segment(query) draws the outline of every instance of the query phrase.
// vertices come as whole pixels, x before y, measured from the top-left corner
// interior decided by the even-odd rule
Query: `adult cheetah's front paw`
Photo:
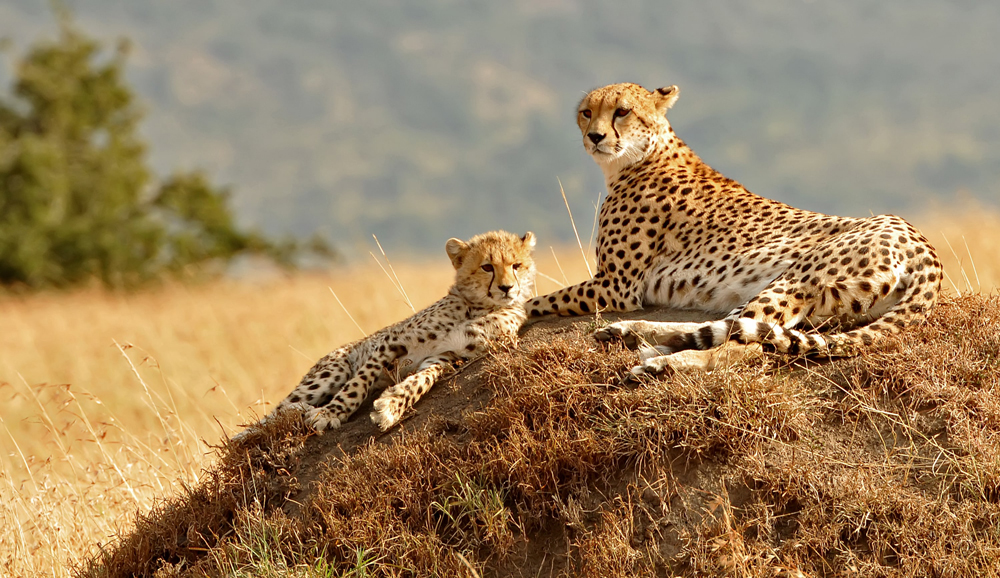
[[[641,340],[639,336],[631,327],[627,322],[616,322],[608,325],[594,332],[593,336],[596,340],[606,342],[620,340],[630,349],[635,349],[640,346]]]
[[[311,408],[305,414],[305,420],[308,425],[318,432],[339,428],[342,424],[341,418],[335,415],[331,410],[324,408]]]
[[[632,368],[629,376],[632,380],[637,381],[643,378],[653,378],[666,377],[672,375],[675,371],[668,361],[668,355],[661,355],[659,356],[646,358],[638,365]]]
[[[370,414],[371,420],[384,432],[390,429],[399,422],[405,409],[405,404],[402,399],[389,395],[383,394],[373,404],[374,411]]]

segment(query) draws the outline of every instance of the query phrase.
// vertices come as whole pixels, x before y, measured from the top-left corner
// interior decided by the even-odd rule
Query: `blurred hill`
[[[144,101],[148,115],[143,127],[158,172],[200,168],[234,188],[232,201],[242,221],[275,235],[322,233],[343,249],[366,244],[374,232],[390,252],[437,250],[448,236],[463,237],[492,228],[532,229],[548,244],[572,237],[556,178],[563,182],[583,237],[587,238],[595,203],[604,187],[599,171],[582,151],[573,118],[574,103],[591,87],[629,79],[649,87],[680,84],[683,97],[669,115],[676,130],[707,162],[755,192],[805,208],[852,215],[911,211],[934,198],[948,203],[961,192],[997,204],[1000,189],[1000,4],[965,0],[894,3],[769,0],[754,3],[567,0],[521,0],[510,2],[403,1],[399,0],[270,2],[243,0],[77,0],[68,3],[84,31],[110,42],[122,35],[134,41],[127,77]],[[7,0],[0,4],[0,35],[10,39],[16,56],[38,35],[55,36],[57,28],[46,0]],[[0,68],[0,83],[9,86],[11,57]]]

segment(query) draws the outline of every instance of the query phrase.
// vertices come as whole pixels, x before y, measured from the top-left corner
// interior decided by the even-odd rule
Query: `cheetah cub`
[[[584,96],[576,115],[585,148],[603,171],[609,193],[600,207],[596,274],[593,279],[535,299],[526,306],[533,316],[546,314],[577,315],[604,310],[629,312],[651,304],[729,314],[721,320],[702,323],[659,323],[640,320],[616,322],[594,334],[600,340],[623,338],[628,346],[639,347],[643,363],[632,371],[637,375],[684,369],[710,369],[723,359],[718,348],[726,343],[728,351],[770,349],[790,354],[807,353],[842,355],[924,318],[936,302],[942,279],[941,265],[931,244],[905,220],[891,215],[856,218],[831,216],[799,209],[755,195],[705,164],[674,132],[665,116],[680,94],[676,85],[651,91],[626,82],[599,88]]]
[[[307,422],[318,431],[339,427],[354,413],[368,395],[372,385],[383,371],[397,369],[407,377],[383,391],[375,403],[371,418],[384,432],[398,423],[404,412],[411,407],[444,375],[450,371],[455,361],[468,359],[497,343],[514,340],[526,317],[524,304],[534,293],[535,266],[531,255],[537,239],[530,231],[522,237],[502,230],[476,236],[467,242],[452,238],[446,244],[446,250],[456,271],[455,283],[445,297],[409,318],[358,341],[341,347],[322,358],[278,406],[275,413],[291,409],[304,410]]]

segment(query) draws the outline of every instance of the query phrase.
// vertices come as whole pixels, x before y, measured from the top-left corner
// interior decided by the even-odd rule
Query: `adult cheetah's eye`
[[[589,119],[591,118],[592,114],[593,113],[589,110],[584,110],[580,111],[580,113],[584,118]]]
[[[614,113],[614,117],[617,118],[622,118],[628,115],[631,111],[630,109],[622,108],[618,108]]]
[[[486,264],[482,266],[482,270],[488,272],[493,272],[494,268],[491,264]]]

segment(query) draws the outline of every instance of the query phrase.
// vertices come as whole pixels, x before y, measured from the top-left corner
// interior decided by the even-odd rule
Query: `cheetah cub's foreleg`
[[[409,409],[440,379],[452,371],[454,362],[458,360],[455,355],[443,355],[429,358],[423,361],[417,371],[394,386],[387,388],[374,403],[374,410],[370,415],[371,419],[382,431],[386,431],[399,422],[405,412]]]
[[[478,354],[491,347],[512,342],[515,336],[510,328],[520,327],[526,315],[522,308],[505,308],[487,314],[463,324],[455,330],[447,341],[448,352],[427,358],[421,363],[416,372],[394,386],[386,389],[373,405],[375,410],[369,417],[385,432],[399,421],[405,411],[409,409],[418,400],[440,379],[452,371],[454,363]]]

